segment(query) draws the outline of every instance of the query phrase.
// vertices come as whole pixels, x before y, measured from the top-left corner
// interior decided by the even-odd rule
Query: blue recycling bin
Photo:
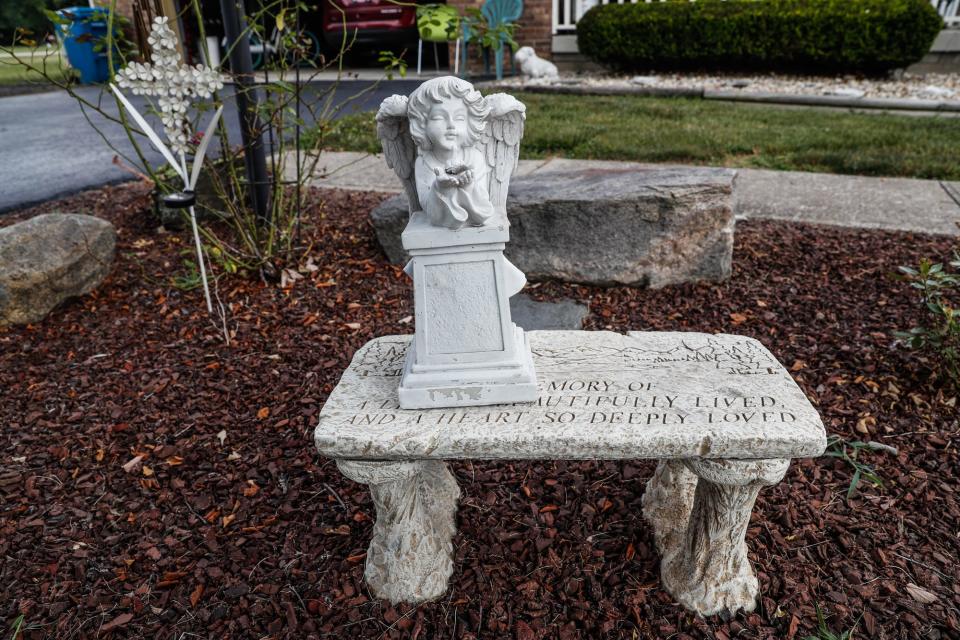
[[[55,24],[58,35],[63,43],[70,65],[79,72],[81,84],[105,83],[110,77],[106,49],[103,43],[107,33],[107,24],[108,10],[100,7],[70,7],[56,12],[63,18],[69,21],[69,24]]]

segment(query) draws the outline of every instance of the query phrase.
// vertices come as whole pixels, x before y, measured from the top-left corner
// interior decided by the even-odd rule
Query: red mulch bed
[[[958,410],[951,392],[933,385],[922,361],[894,346],[890,333],[920,321],[910,289],[889,276],[897,265],[948,254],[951,240],[928,236],[747,221],[738,228],[733,277],[722,285],[689,285],[656,291],[593,288],[550,283],[532,288],[533,295],[590,301],[589,329],[677,329],[740,333],[758,338],[780,357],[819,408],[831,433],[896,446],[900,454],[867,453],[885,482],[845,499],[853,469],[832,458],[796,461],[782,483],[761,493],[747,538],[763,591],[757,611],[728,621],[697,618],[680,609],[660,587],[650,529],[642,521],[640,499],[653,462],[465,462],[452,464],[463,491],[452,589],[443,601],[418,607],[393,607],[371,598],[361,579],[372,514],[368,490],[341,477],[332,461],[315,454],[310,437],[321,406],[355,349],[374,336],[412,331],[410,287],[405,275],[382,258],[365,215],[381,196],[340,192],[314,193],[326,202],[310,214],[317,267],[289,289],[239,278],[220,282],[220,296],[229,307],[230,346],[204,311],[201,291],[182,292],[169,284],[190,244],[188,235],[158,233],[147,214],[145,187],[129,185],[85,193],[34,209],[86,212],[110,219],[120,231],[116,268],[97,292],[58,309],[38,325],[0,330],[0,618],[6,627],[23,613],[22,638],[517,638],[802,638],[815,630],[818,604],[837,633],[859,622],[855,638],[960,638],[960,506],[958,502]],[[122,468],[137,455],[144,457],[141,468]]]

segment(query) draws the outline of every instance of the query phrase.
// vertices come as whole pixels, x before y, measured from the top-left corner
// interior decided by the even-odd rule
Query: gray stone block
[[[404,264],[409,260],[409,256],[402,246],[401,235],[408,221],[409,213],[407,197],[404,193],[392,197],[382,202],[371,211],[370,218],[380,245],[390,262],[394,264]]]
[[[0,230],[0,325],[33,323],[41,320],[56,306],[67,299],[88,293],[98,286],[111,269],[115,251],[116,233],[111,223],[99,218],[77,214],[43,214]]]
[[[589,307],[581,303],[566,299],[554,302],[537,301],[524,294],[520,293],[510,298],[510,308],[513,322],[526,331],[541,330],[577,330],[582,329],[583,321],[589,313]]]
[[[732,190],[736,171],[725,169],[676,167],[653,169],[630,167],[602,167],[538,172],[513,180],[507,205],[511,239],[504,253],[529,279],[549,279],[597,285],[623,285],[660,287],[677,283],[702,280],[719,281],[728,277],[731,270],[734,224]],[[407,258],[399,239],[408,217],[405,196],[396,196],[378,206],[370,215],[380,243],[391,262],[404,263]]]

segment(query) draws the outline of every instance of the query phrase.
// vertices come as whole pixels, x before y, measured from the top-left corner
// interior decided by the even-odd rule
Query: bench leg
[[[676,547],[661,547],[661,536],[656,536],[661,555],[661,578],[664,586],[683,606],[704,616],[718,614],[730,618],[740,609],[749,612],[755,608],[759,585],[748,560],[745,537],[754,503],[761,487],[779,482],[789,466],[789,460],[721,460],[691,459],[682,462],[698,479],[684,535]],[[678,537],[663,536],[663,544],[677,544]],[[675,476],[685,482],[690,478],[676,472]],[[684,493],[689,485],[681,484],[677,493]]]
[[[686,534],[687,525],[694,501],[694,496],[698,480],[697,476],[685,466],[682,460],[661,460],[653,476],[648,482],[642,498],[643,515],[654,531],[655,542],[660,555],[662,564],[672,559],[680,550]]]
[[[367,554],[364,576],[373,594],[392,603],[417,603],[436,599],[443,595],[453,570],[453,554],[452,539],[456,531],[455,521],[459,488],[445,462],[432,460],[414,461],[373,461],[337,460],[338,467],[345,476],[357,482],[369,485],[377,516]]]

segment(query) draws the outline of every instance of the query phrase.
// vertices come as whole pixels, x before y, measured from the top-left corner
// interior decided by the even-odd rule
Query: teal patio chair
[[[486,0],[482,6],[481,13],[490,29],[496,29],[501,26],[515,23],[520,17],[523,11],[523,0]],[[492,47],[494,51],[496,76],[498,80],[503,79],[503,52],[505,40],[505,36],[501,33],[496,44]],[[463,40],[464,44],[461,50],[463,56],[461,63],[466,75],[468,55],[467,57],[468,44],[477,34],[471,29],[470,22],[465,20],[463,24]],[[489,72],[489,60],[487,52],[485,52],[486,67]],[[511,55],[511,68],[513,68],[513,60]]]

